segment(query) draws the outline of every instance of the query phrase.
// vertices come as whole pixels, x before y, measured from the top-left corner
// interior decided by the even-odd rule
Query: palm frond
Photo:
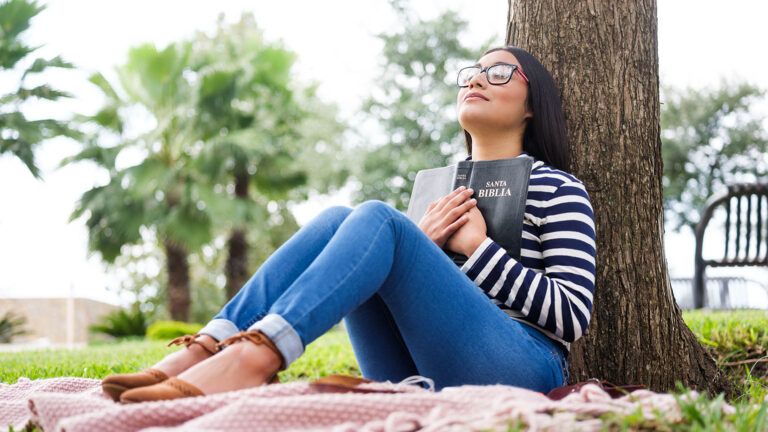
[[[44,71],[48,68],[66,68],[71,69],[75,67],[73,64],[65,60],[59,56],[57,56],[51,59],[46,59],[38,58],[26,69],[22,75],[21,79],[23,82],[27,75],[33,73],[39,73]]]

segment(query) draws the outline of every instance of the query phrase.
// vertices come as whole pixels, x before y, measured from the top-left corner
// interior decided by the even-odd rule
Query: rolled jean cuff
[[[300,337],[291,325],[281,316],[277,314],[270,313],[249,327],[248,330],[253,330],[257,329],[263,332],[277,347],[283,355],[285,364],[283,368],[287,369],[292,362],[304,353],[304,347]]]
[[[200,334],[206,334],[217,340],[219,342],[239,332],[238,327],[231,321],[224,319],[213,319],[197,332]]]

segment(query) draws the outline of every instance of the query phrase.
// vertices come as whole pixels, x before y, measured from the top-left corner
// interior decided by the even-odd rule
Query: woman
[[[592,209],[584,185],[568,172],[569,150],[560,99],[552,77],[534,57],[517,47],[500,47],[486,51],[475,68],[463,68],[458,75],[457,114],[466,137],[468,159],[487,160],[517,157],[525,153],[534,158],[525,211],[521,258],[517,262],[486,234],[486,223],[471,197],[473,191],[458,189],[432,203],[418,225],[384,202],[372,200],[353,208],[336,206],[327,209],[299,230],[267,260],[238,293],[199,333],[172,340],[188,348],[173,353],[143,372],[105,377],[103,389],[125,403],[217,393],[277,382],[277,372],[285,369],[304,352],[303,348],[343,319],[364,378],[396,382],[417,374],[434,380],[436,389],[465,384],[507,384],[545,392],[567,383],[569,347],[586,331],[591,314],[595,271],[595,236]],[[469,258],[459,269],[441,247],[464,254]]]

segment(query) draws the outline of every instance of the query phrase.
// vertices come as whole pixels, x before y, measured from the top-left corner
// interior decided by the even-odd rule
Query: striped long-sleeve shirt
[[[534,159],[528,189],[524,218],[520,261],[514,259],[497,243],[489,237],[481,244],[460,268],[496,304],[513,319],[532,325],[570,351],[570,343],[581,337],[588,327],[592,310],[595,276],[595,261],[596,251],[594,217],[588,194],[582,182],[572,175]]]

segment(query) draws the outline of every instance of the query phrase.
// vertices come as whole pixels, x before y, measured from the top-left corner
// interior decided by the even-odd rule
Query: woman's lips
[[[466,95],[464,100],[469,100],[475,98],[484,100],[488,101],[487,97],[486,97],[480,93],[476,92],[473,92]]]

